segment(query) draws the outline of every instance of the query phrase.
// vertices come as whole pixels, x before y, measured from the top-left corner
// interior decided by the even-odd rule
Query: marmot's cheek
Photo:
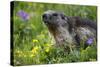
[[[57,19],[56,22],[59,22],[61,20]]]

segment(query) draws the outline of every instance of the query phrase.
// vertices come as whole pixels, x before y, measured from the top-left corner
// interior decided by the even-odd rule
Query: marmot
[[[57,46],[62,46],[63,44],[67,44],[68,46],[73,45],[77,45],[79,46],[81,41],[84,41],[84,44],[86,44],[86,42],[89,38],[93,38],[91,39],[96,40],[97,36],[97,26],[96,22],[91,21],[91,20],[78,17],[74,16],[74,17],[65,16],[64,13],[59,12],[57,11],[49,10],[45,12],[44,13],[42,16],[43,21],[46,25],[48,28],[48,29],[52,35],[53,35],[56,42]]]

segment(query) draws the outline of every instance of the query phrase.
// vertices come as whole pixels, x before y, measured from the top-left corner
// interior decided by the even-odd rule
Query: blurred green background
[[[97,17],[97,7],[95,6],[89,6],[75,5],[59,4],[43,3],[27,2],[15,1],[13,6],[11,7],[14,7],[13,12],[13,18],[12,16],[13,22],[13,53],[14,59],[11,61],[15,64],[12,65],[22,65],[39,64],[47,64],[62,63],[75,62],[92,61],[96,61],[97,59],[97,55],[96,42],[94,43],[90,46],[85,49],[79,50],[81,51],[74,50],[68,54],[67,52],[64,52],[64,50],[60,48],[56,48],[51,46],[55,43],[53,39],[49,34],[47,27],[44,25],[41,17],[44,12],[48,10],[54,10],[64,12],[66,16],[78,16],[91,19],[91,20],[96,21]]]

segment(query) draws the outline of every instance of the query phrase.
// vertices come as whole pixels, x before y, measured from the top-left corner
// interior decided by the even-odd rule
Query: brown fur
[[[97,33],[96,35],[97,29],[97,28],[96,24],[92,21],[87,19],[83,19],[79,17],[70,17],[66,16],[62,13],[54,11],[48,10],[50,11],[46,11],[43,15],[43,20],[46,25],[48,28],[50,32],[54,37],[55,40],[57,44],[57,46],[61,46],[65,44],[68,46],[75,44],[73,45],[79,45],[81,40],[84,40],[84,38],[88,39],[90,37],[94,37],[95,40]],[[77,39],[76,37],[77,35]]]

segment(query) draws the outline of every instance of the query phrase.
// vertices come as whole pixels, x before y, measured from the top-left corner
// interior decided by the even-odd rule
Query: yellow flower
[[[23,54],[23,52],[19,50],[17,50],[16,53],[17,56],[21,57]]]
[[[36,46],[32,49],[31,53],[32,52],[33,53],[29,56],[32,57],[33,57],[37,55],[39,48],[40,47]]]
[[[32,40],[33,43],[37,43],[39,41],[35,39]]]
[[[18,50],[18,51],[15,52],[18,54],[23,54],[23,52]]]
[[[49,52],[49,49],[44,50],[47,52]]]
[[[49,52],[50,48],[48,47],[44,50],[47,52]]]
[[[37,53],[37,52],[39,48],[38,46],[37,46],[33,48],[32,51],[34,54]]]
[[[36,55],[32,54],[31,53],[30,57],[34,57]]]

